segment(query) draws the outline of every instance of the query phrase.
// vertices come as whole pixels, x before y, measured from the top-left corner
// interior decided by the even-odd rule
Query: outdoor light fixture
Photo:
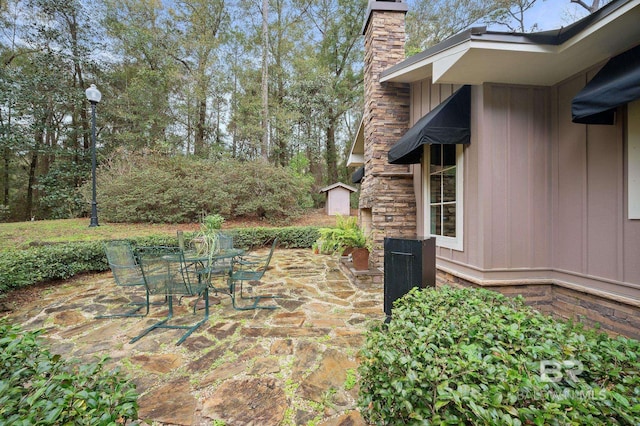
[[[92,197],[90,227],[95,227],[99,226],[97,212],[96,189],[96,106],[100,101],[102,96],[100,92],[94,84],[91,84],[89,88],[86,91],[86,96],[91,104],[92,116]]]

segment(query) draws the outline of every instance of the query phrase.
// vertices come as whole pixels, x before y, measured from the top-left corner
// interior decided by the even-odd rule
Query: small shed
[[[350,216],[350,194],[357,191],[357,189],[343,183],[339,182],[321,189],[319,192],[327,194],[326,209],[326,215],[338,215]]]

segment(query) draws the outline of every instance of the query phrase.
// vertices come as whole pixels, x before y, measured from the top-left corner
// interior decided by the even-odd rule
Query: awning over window
[[[351,176],[352,183],[356,184],[361,182],[364,177],[364,166],[360,166],[356,171],[355,170]]]
[[[572,102],[572,119],[573,123],[592,124],[614,124],[615,109],[619,106],[640,98],[640,45],[610,59],[607,63],[596,75],[574,98]]]
[[[414,164],[420,162],[423,150],[421,146],[431,144],[470,144],[470,119],[471,85],[464,85],[439,105],[423,117],[401,137],[399,141],[389,150],[388,161],[392,164]]]

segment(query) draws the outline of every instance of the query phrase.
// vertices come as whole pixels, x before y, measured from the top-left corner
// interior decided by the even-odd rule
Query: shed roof
[[[319,190],[319,193],[327,192],[336,188],[341,187],[348,190],[352,192],[356,192],[358,190],[357,189],[351,186],[345,184],[341,182],[338,182],[334,184],[323,188]]]

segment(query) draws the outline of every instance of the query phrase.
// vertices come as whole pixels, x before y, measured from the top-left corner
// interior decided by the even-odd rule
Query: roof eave
[[[393,82],[410,83],[431,77],[434,83],[479,84],[486,82],[526,84],[550,86],[582,70],[607,59],[614,54],[632,47],[640,41],[640,0],[622,0],[608,4],[598,12],[564,29],[531,34],[488,32],[475,28],[465,31],[390,68],[381,73],[381,82]]]

